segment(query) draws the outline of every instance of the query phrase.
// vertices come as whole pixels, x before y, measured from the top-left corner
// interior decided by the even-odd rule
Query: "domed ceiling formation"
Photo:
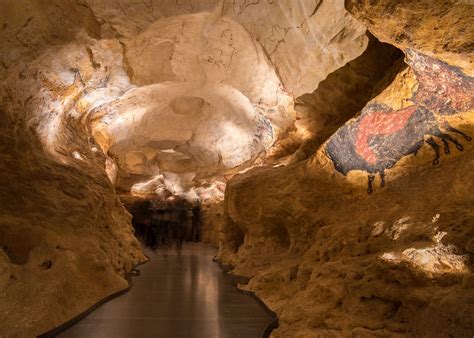
[[[467,1],[426,1],[288,0],[269,1],[169,0],[20,0],[0,2],[0,171],[0,311],[8,319],[0,324],[0,334],[35,336],[66,321],[100,299],[126,286],[125,273],[145,259],[117,193],[166,198],[172,194],[205,201],[205,239],[219,247],[219,260],[234,268],[235,273],[252,277],[246,288],[255,292],[279,315],[280,327],[272,333],[275,337],[425,335],[463,336],[472,329],[473,276],[472,151],[474,95],[472,5]]]
[[[77,29],[75,41],[41,52],[29,67],[41,69],[34,85],[44,90],[49,103],[39,115],[48,115],[46,121],[42,116],[38,130],[44,146],[64,162],[69,162],[65,153],[79,160],[86,155],[77,150],[57,150],[61,146],[66,119],[79,120],[88,130],[95,150],[97,144],[106,156],[108,176],[120,191],[131,191],[136,194],[159,194],[165,191],[195,199],[203,186],[212,188],[221,194],[228,178],[242,170],[265,161],[272,146],[287,136],[295,124],[294,97],[316,88],[318,83],[332,71],[362,52],[366,45],[365,29],[345,12],[342,3],[283,2],[278,4],[218,3],[214,1],[173,5],[161,2],[148,5],[127,2],[119,4],[91,1],[75,8],[70,18],[57,9],[70,6],[68,2],[47,6],[41,11],[58,13],[58,20],[69,26],[75,21],[96,19],[99,27],[84,26],[95,34]],[[11,25],[18,25],[25,19],[13,44],[19,44],[19,50],[42,43],[28,40],[36,30],[50,30],[48,19],[32,15],[39,5],[27,1],[7,10],[26,10],[22,17],[7,18]],[[4,62],[7,68],[16,56],[6,54]],[[323,25],[328,15],[333,17],[331,25]],[[300,138],[306,134],[304,127],[299,130]],[[51,32],[52,38],[59,38],[56,32]],[[24,87],[25,83],[15,85]]]
[[[202,182],[214,183],[215,178],[250,167],[258,158],[264,159],[266,152],[294,122],[293,99],[284,89],[262,48],[239,24],[228,18],[206,13],[159,19],[139,35],[126,41],[123,46],[125,67],[132,83],[126,93],[113,101],[99,106],[90,115],[92,133],[102,149],[120,169],[119,173],[134,174],[142,178],[161,176],[162,182],[152,189],[164,188],[175,194],[185,193]],[[141,183],[132,187],[135,192],[139,192],[149,188],[153,185]]]

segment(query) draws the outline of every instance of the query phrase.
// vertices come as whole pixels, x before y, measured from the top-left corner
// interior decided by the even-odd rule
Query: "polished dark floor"
[[[231,281],[211,259],[216,253],[210,246],[200,243],[192,243],[184,246],[180,254],[173,250],[168,250],[167,254],[160,252],[155,254],[149,253],[151,261],[139,267],[141,275],[134,278],[134,286],[129,292],[104,304],[76,325],[61,333],[58,337],[71,338],[76,337],[85,338],[89,337],[100,338],[146,338],[150,337],[165,338],[211,338],[218,337],[227,338],[243,337],[247,338],[261,337],[263,331],[272,318],[255,299],[250,296],[239,293]]]

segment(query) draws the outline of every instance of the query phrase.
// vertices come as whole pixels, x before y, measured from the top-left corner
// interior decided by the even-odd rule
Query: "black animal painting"
[[[326,153],[332,159],[336,170],[345,175],[352,170],[362,170],[368,172],[368,193],[372,193],[372,183],[375,178],[375,174],[379,174],[381,178],[381,186],[385,183],[385,169],[391,168],[404,156],[416,153],[424,143],[430,145],[434,151],[433,165],[439,164],[439,142],[442,142],[446,154],[451,153],[450,142],[460,151],[464,150],[462,145],[451,133],[460,134],[466,141],[471,141],[471,137],[452,127],[445,121],[441,127],[435,115],[422,106],[413,105],[396,111],[387,106],[379,104],[371,104],[365,108],[361,116],[354,121],[348,123],[342,127],[331,137],[326,146]]]
[[[378,173],[381,179],[381,186],[385,185],[385,170],[393,167],[401,158],[410,154],[416,154],[422,145],[426,143],[433,149],[434,153],[433,165],[438,165],[440,156],[440,145],[442,143],[445,155],[451,152],[450,144],[454,145],[461,152],[464,147],[455,135],[461,136],[467,141],[471,141],[471,137],[449,125],[441,116],[456,114],[474,109],[474,78],[467,76],[458,68],[410,49],[407,53],[407,62],[413,70],[418,80],[418,85],[410,99],[412,104],[400,109],[395,109],[383,104],[370,104],[363,109],[360,116],[341,127],[326,143],[326,154],[333,162],[336,170],[344,175],[353,170],[362,170],[368,172],[368,193],[373,192],[372,183]]]

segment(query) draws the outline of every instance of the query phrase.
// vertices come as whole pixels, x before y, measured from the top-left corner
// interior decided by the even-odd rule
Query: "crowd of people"
[[[159,200],[152,199],[134,202],[129,209],[133,217],[132,222],[137,237],[147,246],[153,249],[160,247],[166,248],[175,246],[180,249],[184,241],[200,241],[201,215],[201,206],[199,202],[192,204],[183,199],[177,198],[173,200],[164,202]]]

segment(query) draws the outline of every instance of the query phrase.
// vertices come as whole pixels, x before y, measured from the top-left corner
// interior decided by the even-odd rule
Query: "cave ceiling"
[[[34,108],[29,117],[46,150],[61,163],[90,160],[89,150],[105,153],[107,174],[119,191],[145,194],[168,191],[174,194],[186,194],[205,187],[221,194],[226,181],[236,173],[285,155],[275,151],[285,139],[294,146],[306,133],[307,126],[297,127],[294,122],[300,118],[294,108],[294,98],[313,90],[332,72],[363,52],[368,42],[364,27],[345,12],[343,2],[282,1],[274,4],[263,1],[250,4],[246,2],[186,1],[171,4],[166,1],[139,2],[135,1],[86,1],[77,6],[67,1],[54,1],[45,6],[35,1],[19,1],[4,10],[15,15],[5,18],[3,45],[11,47],[2,57],[3,74],[11,85],[7,90],[22,91],[23,99]],[[87,151],[74,144],[81,129],[89,147]],[[57,33],[47,15],[54,17],[67,28]],[[26,63],[17,64],[14,59],[21,54]],[[288,135],[299,133],[296,141]],[[14,39],[8,34],[16,30]]]

